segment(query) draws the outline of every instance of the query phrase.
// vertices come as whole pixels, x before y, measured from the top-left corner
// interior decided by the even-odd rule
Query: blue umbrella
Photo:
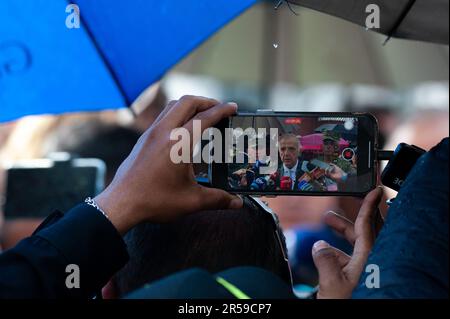
[[[81,26],[77,28],[76,6],[69,6],[68,0],[0,0],[0,121],[8,121],[25,115],[120,108],[128,105],[147,87],[159,79],[166,71],[210,36],[258,0],[225,0],[203,1],[168,0],[116,0],[72,0],[79,7]]]

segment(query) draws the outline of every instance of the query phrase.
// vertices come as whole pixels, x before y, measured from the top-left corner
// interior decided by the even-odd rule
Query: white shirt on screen
[[[296,182],[296,175],[298,163],[298,159],[296,163],[290,170],[288,167],[287,168],[283,162],[283,176],[288,176],[291,178],[292,182],[292,184],[291,189],[293,190],[295,186]]]

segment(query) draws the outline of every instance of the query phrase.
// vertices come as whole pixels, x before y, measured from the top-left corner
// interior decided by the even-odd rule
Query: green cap
[[[340,140],[340,134],[336,132],[332,131],[324,131],[323,134],[323,141],[329,140],[337,142],[341,141]]]

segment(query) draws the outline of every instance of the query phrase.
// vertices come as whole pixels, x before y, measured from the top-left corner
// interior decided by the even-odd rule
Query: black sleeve
[[[32,236],[21,241],[13,248],[4,252],[0,256],[0,298],[90,298],[103,287],[112,276],[116,272],[128,261],[128,255],[125,245],[121,237],[109,220],[94,208],[86,204],[79,204],[64,215],[58,212],[52,214],[41,224]],[[80,282],[80,287],[69,289],[66,285],[66,278],[74,272],[66,272],[66,267],[71,264],[79,266]]]

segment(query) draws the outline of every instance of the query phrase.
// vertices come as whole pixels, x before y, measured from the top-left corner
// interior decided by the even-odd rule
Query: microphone
[[[315,167],[310,173],[313,179],[316,180],[317,180],[325,176],[326,176],[326,174],[325,170],[318,167]]]
[[[313,186],[310,183],[312,179],[311,178],[307,173],[304,173],[298,180],[298,189],[302,191],[311,191],[313,190]]]
[[[268,163],[265,161],[258,159],[252,166],[252,170],[256,171],[256,170],[260,169],[260,167],[268,166]]]
[[[259,191],[264,190],[269,186],[274,186],[279,176],[279,172],[272,173],[274,174],[263,176],[265,177],[260,177],[254,180],[253,182],[253,179],[250,187],[252,191],[253,190]]]
[[[255,172],[251,170],[247,170],[246,173],[246,179],[248,184],[252,184],[254,182],[255,176]]]
[[[292,183],[293,183],[292,179],[288,176],[284,176],[281,178],[280,185],[281,190],[291,190],[292,188]]]
[[[250,186],[251,190],[260,191],[264,190],[267,187],[268,181],[266,178],[260,177],[261,178],[257,178]]]
[[[270,180],[274,182],[276,182],[276,181],[279,177],[279,172],[277,171],[275,172],[269,176]]]
[[[304,191],[311,191],[313,190],[313,186],[309,183],[304,180],[298,183],[298,186],[299,190]]]
[[[280,173],[276,172],[268,176],[266,176],[266,180],[267,180],[269,186],[275,186],[277,180],[279,176],[279,174]]]

